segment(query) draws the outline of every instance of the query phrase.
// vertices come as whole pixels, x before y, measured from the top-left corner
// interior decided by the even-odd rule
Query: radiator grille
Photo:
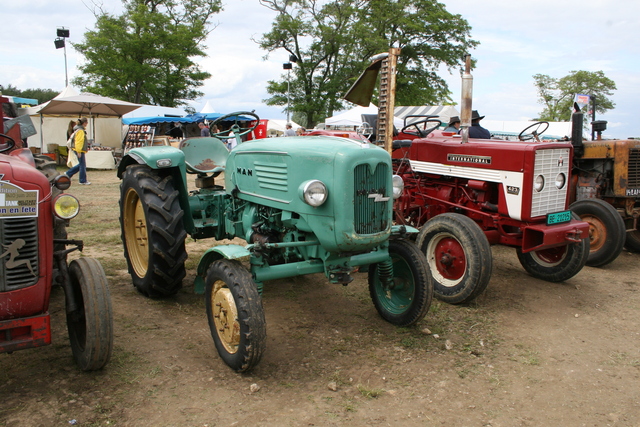
[[[379,163],[372,175],[368,165],[360,165],[355,168],[354,175],[354,187],[355,191],[354,210],[354,226],[356,234],[372,234],[384,231],[388,228],[390,217],[390,201],[382,199],[391,197],[391,189],[387,188],[387,181],[390,173],[387,164]],[[368,197],[371,195],[377,195],[377,197]]]
[[[543,175],[545,182],[543,190],[539,192],[532,190],[532,196],[531,217],[541,216],[546,214],[566,210],[567,189],[569,185],[569,163],[570,153],[568,148],[562,149],[548,149],[536,151],[534,173],[532,179],[535,180],[538,175]],[[555,184],[556,178],[562,172],[565,177],[565,184],[562,189],[558,189]]]
[[[260,188],[275,190],[284,192],[288,191],[288,180],[287,165],[283,164],[265,163],[255,162],[254,165]]]
[[[3,275],[0,278],[0,292],[5,291],[10,291],[34,285],[38,280],[39,273],[38,250],[37,218],[19,218],[17,219],[5,219],[0,222],[0,240],[2,244],[1,252],[3,255],[0,260],[0,273]],[[12,258],[8,252],[9,245],[17,246],[19,238],[25,242],[23,246],[17,249],[19,255],[13,259],[13,265],[8,265]],[[31,270],[27,267],[31,265]]]
[[[628,175],[628,188],[640,188],[640,149],[634,148],[629,149]]]

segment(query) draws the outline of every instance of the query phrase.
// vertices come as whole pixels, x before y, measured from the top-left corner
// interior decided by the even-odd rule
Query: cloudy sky
[[[442,0],[449,11],[463,16],[472,25],[472,37],[481,43],[471,54],[478,64],[474,72],[474,108],[492,120],[530,120],[542,111],[531,76],[540,72],[559,79],[574,70],[602,71],[618,85],[613,97],[617,108],[596,119],[609,121],[606,136],[621,138],[640,135],[636,126],[639,108],[634,106],[634,99],[640,99],[640,2],[636,0],[546,0],[526,1],[498,0]],[[202,87],[205,96],[192,104],[198,112],[208,100],[215,110],[223,113],[240,110],[255,110],[261,117],[274,119],[286,117],[280,108],[268,107],[260,101],[268,97],[265,89],[267,80],[278,78],[288,57],[284,51],[271,54],[268,59],[252,40],[269,30],[274,14],[259,4],[258,0],[224,0],[224,10],[213,18],[219,24],[206,41],[209,56],[200,61],[203,68],[214,76]],[[48,88],[62,91],[65,81],[64,54],[62,49],[56,50],[53,42],[58,27],[70,28],[70,42],[80,42],[85,31],[93,28],[95,20],[88,6],[92,0],[26,0],[2,2],[4,43],[0,44],[0,85],[10,84],[21,89]],[[67,57],[69,80],[78,74],[77,67],[83,58],[67,43]],[[443,71],[453,93],[453,100],[460,102],[460,77]],[[118,14],[122,3],[118,0],[103,0],[104,10]]]

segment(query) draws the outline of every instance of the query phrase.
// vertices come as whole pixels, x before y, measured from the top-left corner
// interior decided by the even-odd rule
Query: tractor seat
[[[185,156],[186,169],[188,173],[196,174],[194,173],[203,174],[212,173],[217,175],[224,170],[229,151],[220,139],[213,137],[191,137],[183,140],[179,146]]]

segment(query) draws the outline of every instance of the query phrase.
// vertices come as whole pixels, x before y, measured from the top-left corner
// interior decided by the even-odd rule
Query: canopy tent
[[[211,104],[209,100],[208,99],[205,105],[200,112],[201,113],[205,114],[210,113],[215,113],[215,111]]]
[[[414,115],[419,116],[436,116],[444,125],[448,124],[450,117],[455,116],[460,116],[458,110],[454,107],[450,105],[446,105],[444,106],[399,106],[394,108],[394,115],[403,120],[408,116]],[[410,123],[419,119],[408,120],[407,123]]]
[[[517,135],[529,126],[533,125],[536,121],[509,121],[487,120],[485,119],[480,122],[481,126],[489,130],[492,135],[500,137],[517,137]],[[571,137],[572,122],[549,122],[549,128],[541,135],[541,139],[561,139],[565,136]]]
[[[123,118],[122,123],[126,125],[147,125],[159,123],[171,123],[175,122],[180,123],[194,123],[194,119],[187,117],[173,117],[155,116],[150,117],[143,117]]]
[[[290,120],[290,121],[285,120],[281,119],[268,119],[267,126],[267,134],[270,136],[275,136],[283,134],[286,129],[286,124],[289,123],[291,124],[293,129],[295,130],[300,127],[300,125]]]
[[[142,118],[159,116],[166,117],[183,117],[187,115],[184,109],[172,107],[167,107],[152,105],[143,105],[137,109],[127,113],[123,115],[123,119],[126,118]]]
[[[38,114],[42,115],[47,114],[58,114],[62,115],[66,114],[95,116],[113,116],[120,117],[127,113],[140,107],[141,105],[102,96],[91,93],[84,93],[77,95],[63,97],[57,96],[39,109]]]
[[[355,127],[362,125],[361,124],[365,121],[362,116],[365,115],[378,115],[378,107],[371,103],[368,107],[357,106],[344,112],[325,119],[325,126],[332,126]],[[394,126],[399,129],[403,127],[403,123],[401,119],[397,117],[394,117]]]

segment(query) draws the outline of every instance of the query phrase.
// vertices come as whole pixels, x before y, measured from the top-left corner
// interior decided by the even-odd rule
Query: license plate
[[[546,220],[547,225],[552,225],[561,223],[565,223],[571,221],[572,217],[572,212],[570,211],[562,211],[564,212],[560,212],[552,213],[547,215],[547,222]]]

